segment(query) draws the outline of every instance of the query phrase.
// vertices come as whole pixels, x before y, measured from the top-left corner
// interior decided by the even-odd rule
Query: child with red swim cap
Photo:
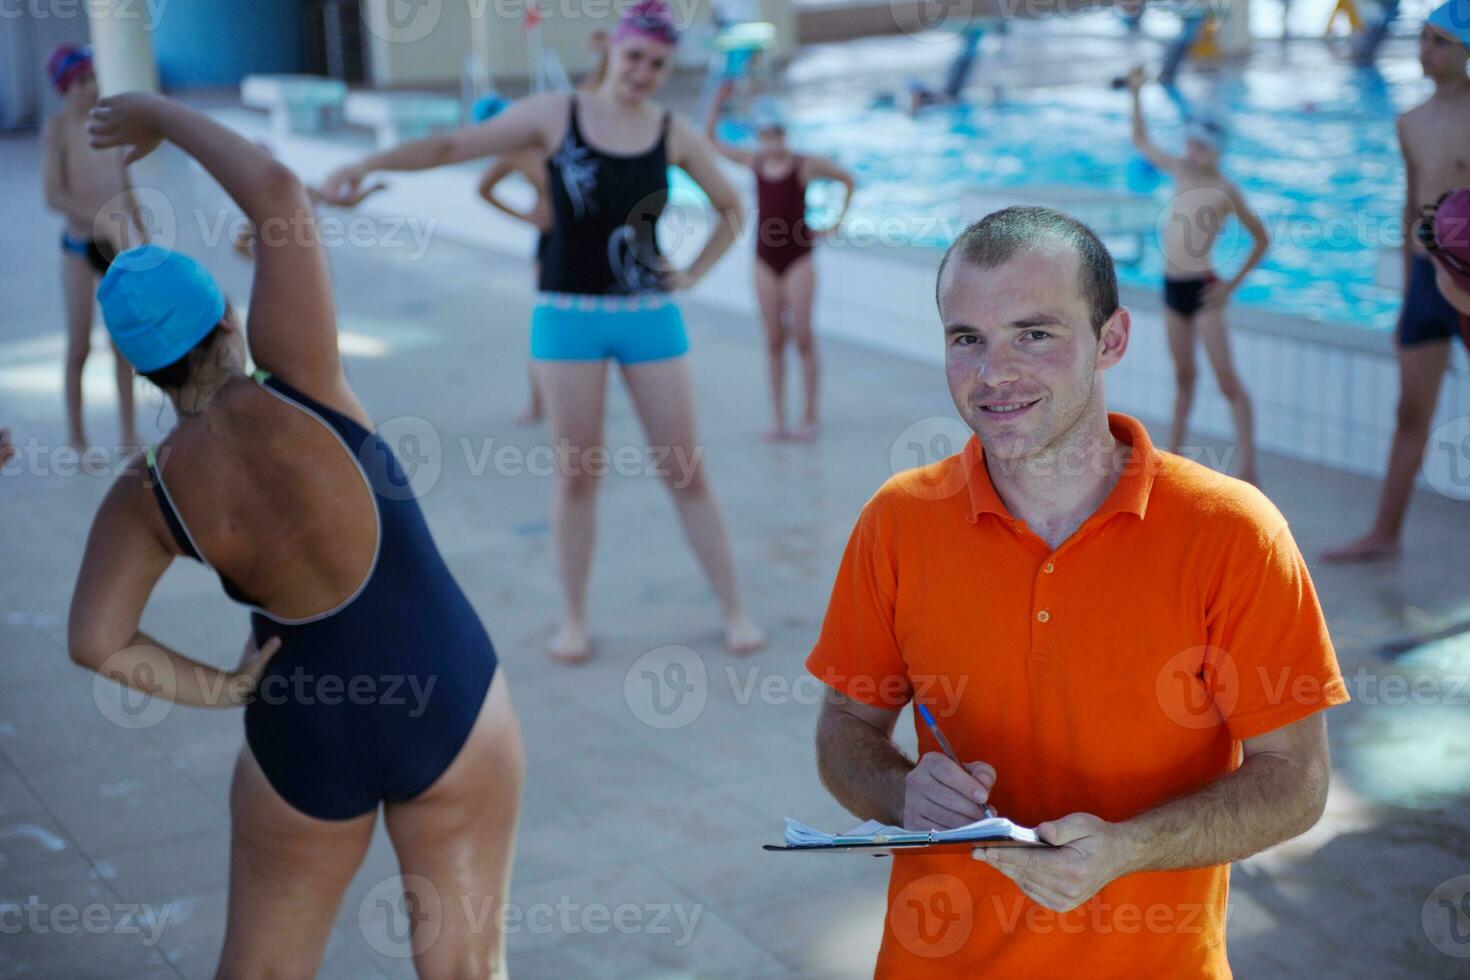
[[[62,98],[61,110],[46,121],[42,132],[44,188],[47,206],[63,215],[61,280],[67,329],[65,393],[69,443],[80,451],[88,448],[83,415],[82,376],[90,345],[94,293],[98,278],[106,271],[114,255],[128,247],[131,226],[142,234],[120,150],[93,151],[85,129],[89,113],[97,101],[98,89],[89,48],[64,43],[53,50],[47,62],[47,77]],[[137,446],[132,394],[133,370],[119,357],[115,365],[122,438],[118,450]]]

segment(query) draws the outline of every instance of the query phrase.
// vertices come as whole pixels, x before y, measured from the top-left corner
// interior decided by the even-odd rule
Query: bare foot
[[[725,644],[727,652],[733,655],[740,656],[753,653],[763,648],[767,641],[764,633],[759,626],[742,613],[727,621],[725,628]]]
[[[794,432],[792,437],[794,441],[803,442],[812,442],[816,440],[819,430],[818,424],[814,421],[808,421],[799,426]]]
[[[532,405],[526,408],[515,417],[515,424],[522,426],[528,426],[537,424],[541,421],[543,417],[541,409],[537,406]]]
[[[783,426],[777,426],[767,431],[763,437],[764,441],[769,442],[782,442],[791,440],[791,432]]]
[[[587,662],[591,656],[590,642],[582,625],[562,624],[553,637],[548,649],[548,657],[555,662],[565,665],[577,665]]]
[[[1399,557],[1400,551],[1399,543],[1395,540],[1379,537],[1371,534],[1357,540],[1341,546],[1323,551],[1320,556],[1323,561],[1337,563],[1369,562],[1393,559]]]

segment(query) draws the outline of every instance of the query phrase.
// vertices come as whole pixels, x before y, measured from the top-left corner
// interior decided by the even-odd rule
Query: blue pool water
[[[1287,314],[1380,330],[1390,329],[1397,314],[1398,292],[1374,285],[1379,250],[1400,246],[1403,173],[1393,117],[1430,94],[1416,62],[1404,58],[1377,71],[1357,71],[1319,51],[1214,77],[1194,76],[1183,84],[1188,101],[1226,122],[1233,134],[1222,168],[1241,188],[1273,234],[1272,250],[1237,293],[1237,302]],[[1103,84],[1005,91],[990,103],[929,110],[914,118],[894,108],[835,97],[791,106],[790,141],[799,151],[831,156],[860,176],[860,191],[850,216],[866,226],[907,230],[909,243],[941,247],[965,221],[982,216],[966,212],[965,194],[992,188],[1058,185],[1126,192],[1135,155],[1129,140],[1128,99]],[[1183,150],[1181,112],[1156,85],[1146,90],[1145,106],[1154,140],[1171,153]],[[1156,235],[1149,234],[1140,258],[1120,265],[1120,279],[1133,284],[1157,288],[1162,275]],[[1215,248],[1217,269],[1232,274],[1249,251],[1249,239],[1233,221]],[[1138,253],[1136,239],[1108,239],[1122,258]],[[1152,192],[1161,203],[1168,197],[1167,183]]]

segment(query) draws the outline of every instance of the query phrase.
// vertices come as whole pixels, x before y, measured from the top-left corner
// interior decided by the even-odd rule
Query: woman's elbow
[[[72,663],[93,672],[97,672],[107,657],[100,644],[84,631],[73,628],[69,630],[67,643],[69,659]]]
[[[301,207],[310,207],[310,200],[305,187],[297,174],[289,167],[280,163],[273,163],[260,175],[259,186],[264,196],[277,204],[277,210],[295,210]]]

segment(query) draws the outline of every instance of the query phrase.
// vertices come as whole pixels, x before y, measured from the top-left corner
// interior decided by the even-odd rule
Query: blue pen
[[[964,765],[959,759],[947,739],[942,732],[927,707],[922,704],[916,704],[917,710],[942,750],[951,761],[967,772]],[[987,817],[994,817],[998,815],[998,811],[988,804],[983,804],[984,811]]]

